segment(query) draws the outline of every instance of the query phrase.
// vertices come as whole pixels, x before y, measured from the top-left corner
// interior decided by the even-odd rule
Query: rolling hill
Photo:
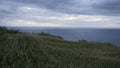
[[[5,28],[1,27],[0,30],[0,68],[120,68],[120,47],[113,46],[112,44],[104,43],[99,43],[83,41],[69,41],[65,40],[60,37],[55,36],[47,34],[30,34],[24,33],[17,31],[12,30],[8,30]]]

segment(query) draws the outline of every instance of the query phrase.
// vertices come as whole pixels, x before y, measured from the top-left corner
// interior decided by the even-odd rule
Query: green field
[[[120,68],[120,47],[113,46],[112,44],[104,43],[96,43],[84,41],[75,41],[77,42],[68,41],[64,40],[60,37],[55,36],[47,34],[28,34],[17,31],[10,31],[4,28],[0,28],[0,68]]]

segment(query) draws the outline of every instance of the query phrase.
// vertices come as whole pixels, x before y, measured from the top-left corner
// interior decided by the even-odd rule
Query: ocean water
[[[81,40],[87,40],[93,42],[100,42],[111,43],[115,45],[120,46],[120,29],[89,29],[85,28],[87,29],[83,28],[74,28],[76,29],[72,28],[66,28],[68,29],[64,28],[60,29],[62,28],[19,28],[15,27],[17,28],[13,27],[9,27],[9,29],[18,29],[23,32],[32,33],[32,32],[37,33],[44,32],[59,36],[63,37],[65,40],[70,40],[74,41]]]

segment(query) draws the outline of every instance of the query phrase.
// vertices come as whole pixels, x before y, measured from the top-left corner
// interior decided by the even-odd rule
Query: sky
[[[0,26],[16,26],[37,27],[83,27],[100,28],[120,28],[120,0],[0,0]]]

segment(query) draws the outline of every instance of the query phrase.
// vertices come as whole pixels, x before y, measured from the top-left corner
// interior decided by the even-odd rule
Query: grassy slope
[[[0,68],[120,68],[120,48],[111,45],[100,43],[79,42],[72,42],[66,41],[48,36],[37,35],[19,34],[6,34],[1,37],[0,38]]]

